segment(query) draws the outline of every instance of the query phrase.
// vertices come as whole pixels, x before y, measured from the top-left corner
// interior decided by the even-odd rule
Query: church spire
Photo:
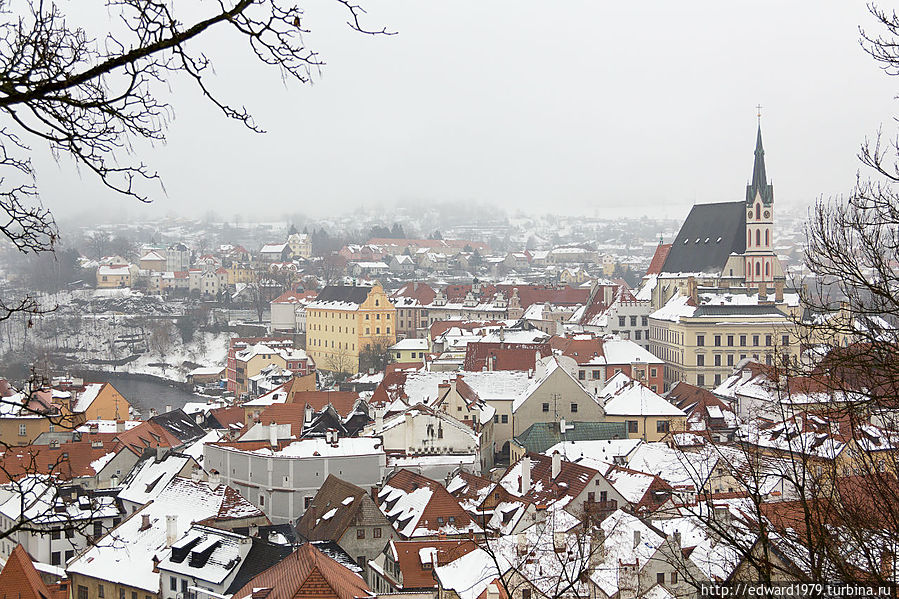
[[[755,156],[751,183],[747,186],[746,201],[747,204],[753,204],[757,193],[761,198],[764,204],[771,204],[773,201],[773,186],[769,184],[767,180],[762,139],[761,128],[759,123],[755,152]]]

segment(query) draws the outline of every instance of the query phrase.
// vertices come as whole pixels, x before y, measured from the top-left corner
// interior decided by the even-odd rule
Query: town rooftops
[[[332,309],[355,310],[366,300],[371,290],[371,286],[351,285],[330,285],[325,287],[307,307],[314,309]]]
[[[371,592],[361,576],[326,555],[309,542],[298,548],[295,552],[275,565],[256,576],[233,594],[233,599],[289,599],[311,597],[318,597],[322,599],[356,599],[374,596]]]
[[[348,528],[354,524],[383,522],[383,517],[375,504],[364,489],[330,474],[329,474],[315,496],[311,504],[297,523],[296,530],[303,537],[310,540],[324,540],[339,541]]]
[[[664,416],[681,417],[686,416],[685,412],[675,406],[639,382],[631,380],[623,373],[619,373],[612,377],[598,395],[604,400],[605,415],[618,416]]]
[[[20,543],[13,550],[0,574],[0,596],[12,599],[59,599],[68,596],[55,586],[53,591],[44,583],[39,573],[35,568],[31,558]]]
[[[377,495],[378,505],[381,511],[401,535],[406,538],[436,536],[440,534],[464,534],[481,531],[455,498],[439,483],[416,473],[403,469],[392,476],[385,484]]]

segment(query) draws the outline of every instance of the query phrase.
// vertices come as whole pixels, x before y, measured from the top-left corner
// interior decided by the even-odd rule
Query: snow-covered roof
[[[389,350],[396,351],[408,350],[419,351],[428,351],[428,339],[405,338],[399,341],[390,347]]]
[[[107,580],[153,593],[158,593],[160,586],[160,574],[154,571],[153,556],[160,556],[166,549],[167,517],[172,516],[176,517],[176,527],[186,527],[192,522],[214,517],[226,517],[230,518],[264,516],[260,511],[234,491],[223,485],[214,486],[204,482],[175,477],[153,501],[146,504],[106,535],[102,540],[79,555],[67,568],[67,572],[83,575],[102,580]],[[150,526],[143,527],[145,519]]]
[[[619,387],[612,393],[605,393],[606,388],[599,394],[604,400],[604,407],[606,415],[617,416],[660,416],[683,417],[687,416],[684,412],[645,386],[635,381],[631,381],[630,383]]]
[[[75,413],[82,413],[86,411],[97,397],[106,383],[88,383],[84,385],[85,389],[79,395],[76,403],[72,410]]]

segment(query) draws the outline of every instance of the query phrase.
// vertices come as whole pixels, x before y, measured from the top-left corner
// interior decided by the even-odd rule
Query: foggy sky
[[[295,212],[317,216],[353,210],[362,205],[436,201],[481,201],[509,210],[609,216],[633,214],[683,218],[693,203],[742,200],[750,174],[757,122],[755,105],[760,103],[768,172],[779,206],[790,206],[849,191],[859,166],[855,157],[859,144],[882,124],[890,131],[899,81],[884,74],[859,47],[858,25],[876,29],[862,2],[691,1],[607,2],[598,1],[398,0],[365,3],[370,25],[398,31],[394,37],[371,37],[349,31],[341,8],[326,0],[305,5],[308,44],[327,62],[311,87],[283,82],[277,72],[253,61],[232,36],[216,33],[205,42],[217,72],[211,83],[228,102],[245,105],[269,133],[257,136],[217,113],[186,80],[175,80],[171,98],[176,116],[164,147],[138,149],[139,156],[161,172],[167,193],[158,192],[151,207],[111,195],[64,158],[58,163],[40,150],[36,162],[44,203],[62,218],[87,211],[139,220],[177,213],[200,216],[210,211],[229,221],[238,213],[270,221]]]

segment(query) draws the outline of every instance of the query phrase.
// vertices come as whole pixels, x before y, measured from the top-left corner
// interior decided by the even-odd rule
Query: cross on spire
[[[762,105],[759,104],[756,106],[757,110],[757,117],[759,121],[759,125],[760,123],[761,113]]]

